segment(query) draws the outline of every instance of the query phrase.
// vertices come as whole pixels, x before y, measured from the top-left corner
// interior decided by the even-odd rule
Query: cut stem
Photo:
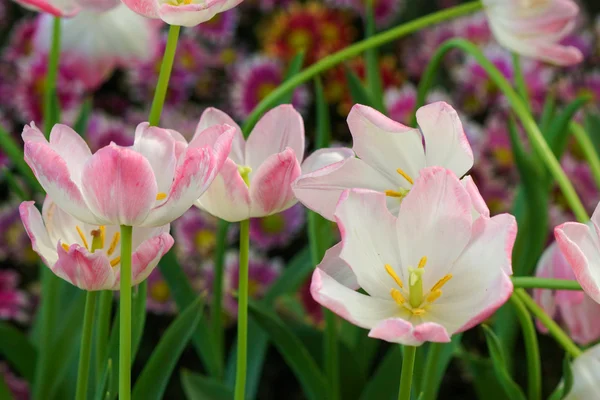
[[[239,266],[238,302],[237,341],[237,359],[236,372],[235,395],[235,400],[245,400],[246,373],[247,365],[247,336],[248,314],[248,280],[249,258],[249,220],[245,220],[240,222],[240,243]]]
[[[85,400],[87,397],[91,352],[91,340],[93,331],[94,317],[97,294],[95,291],[88,291],[86,296],[85,311],[80,348],[77,383],[76,390],[76,400]]]
[[[61,17],[54,17],[53,19],[51,45],[48,56],[47,71],[45,80],[43,113],[44,115],[44,132],[46,136],[48,136],[54,124],[58,122],[49,117],[53,114],[53,98],[55,95],[56,81],[58,70],[60,54],[61,30]]]
[[[512,277],[512,281],[515,288],[523,288],[528,289],[533,288],[557,290],[568,290],[577,291],[582,290],[581,286],[578,282],[574,280],[556,279],[547,278],[529,277]]]
[[[180,30],[181,26],[171,25],[169,29],[167,40],[160,71],[149,116],[149,122],[150,126],[156,126],[159,124],[162,111],[166,96],[176,51]]]
[[[131,396],[131,308],[132,302],[131,289],[132,273],[131,269],[132,247],[132,227],[121,225],[120,230],[121,235],[120,300],[120,324],[119,347],[119,400],[129,400]]]
[[[401,375],[399,393],[398,400],[410,400],[411,396],[412,377],[413,377],[414,366],[416,351],[416,346],[404,346],[403,358]]]

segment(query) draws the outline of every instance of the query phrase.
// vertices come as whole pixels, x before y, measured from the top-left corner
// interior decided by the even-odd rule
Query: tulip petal
[[[348,123],[353,139],[353,150],[362,160],[382,173],[391,182],[396,182],[398,186],[410,189],[410,184],[396,172],[399,167],[414,180],[418,175],[419,170],[425,167],[425,160],[421,134],[415,129],[403,125],[394,121],[377,111],[369,107],[355,104],[348,116]]]
[[[210,107],[203,112],[198,123],[192,142],[195,142],[200,135],[209,128],[218,125],[228,125],[235,128],[235,132],[232,143],[231,151],[228,157],[238,165],[245,165],[245,148],[246,144],[241,130],[237,123],[228,115],[222,111],[218,109]]]
[[[207,0],[199,3],[193,3],[182,5],[173,5],[165,3],[159,6],[158,11],[160,18],[167,23],[171,25],[177,25],[189,27],[195,26],[210,20],[217,14],[233,7],[244,0]]]
[[[35,206],[33,201],[27,201],[21,203],[19,207],[19,213],[27,234],[31,241],[32,248],[44,261],[49,266],[53,265],[58,260],[58,255],[49,237],[45,226],[44,225],[41,214]]]
[[[301,166],[302,170],[302,174],[306,174],[311,173],[328,166],[349,158],[354,158],[355,156],[354,152],[348,148],[322,148],[324,149],[319,149],[314,152],[303,161]]]
[[[425,149],[426,161],[428,166],[441,166],[451,170],[460,178],[473,166],[473,154],[459,117],[457,113],[451,106],[444,102],[436,102],[417,109],[416,115],[417,121],[425,140]]]
[[[479,216],[490,217],[490,211],[485,201],[480,193],[471,176],[467,175],[462,178],[461,182],[467,191],[470,197],[473,206],[472,213],[473,220],[479,218]]]
[[[161,235],[152,237],[141,244],[132,255],[132,285],[137,285],[146,279],[158,264],[163,255],[167,253],[174,244],[174,240],[169,233],[162,233]]]
[[[342,236],[342,249],[340,258],[348,264],[356,276],[361,288],[372,296],[383,298],[387,300],[391,298],[389,294],[390,289],[397,286],[393,278],[386,271],[386,264],[389,264],[399,277],[406,282],[405,276],[399,264],[400,256],[398,252],[396,228],[396,218],[388,211],[385,200],[385,195],[372,191],[355,189],[343,193],[335,213],[335,217]]]
[[[397,315],[401,312],[397,305],[391,298],[387,299],[382,299],[364,295],[353,290],[345,286],[338,282],[321,269],[317,268],[313,273],[310,290],[314,300],[323,306],[329,309],[341,317],[358,326],[369,329],[375,326],[382,320]]]
[[[61,243],[57,243],[58,261],[51,269],[56,275],[83,290],[91,291],[112,289],[115,287],[116,275],[108,259],[104,253],[100,252],[91,253],[83,247],[77,244],[71,245],[68,252],[63,249]]]
[[[340,242],[327,250],[322,261],[317,267],[340,284],[353,290],[358,290],[360,286],[354,273],[347,263],[342,260],[340,256],[342,249],[342,243]]]
[[[256,171],[251,176],[250,185],[251,211],[251,217],[261,217],[273,214],[285,210],[295,204],[296,200],[292,190],[291,185],[301,173],[301,168],[294,150],[290,148],[286,148],[283,152],[269,156]]]
[[[250,167],[255,171],[270,157],[276,154],[283,152],[288,148],[292,150],[298,162],[302,161],[304,157],[305,140],[303,119],[297,111],[290,105],[281,105],[271,110],[264,115],[255,126],[247,140],[246,145],[245,165]]]
[[[110,145],[99,150],[84,166],[82,188],[87,203],[96,215],[113,225],[121,225],[136,226],[142,223],[156,202],[156,196],[158,192],[156,180],[150,163],[144,156],[132,150],[114,145]]]
[[[409,346],[418,346],[426,342],[433,342],[446,343],[451,341],[450,336],[443,326],[431,322],[427,322],[414,326],[411,323],[400,318],[391,318],[382,321],[369,331],[369,337],[380,339],[390,342],[397,343]]]
[[[139,14],[149,18],[159,18],[158,9],[158,1],[154,0],[121,0],[125,5],[133,11]]]
[[[134,142],[132,149],[144,156],[149,162],[152,168],[157,183],[158,191],[165,193],[169,191],[173,180],[175,170],[177,166],[176,148],[177,142],[174,138],[174,135],[166,130],[155,126],[151,126],[146,122],[137,125]]]

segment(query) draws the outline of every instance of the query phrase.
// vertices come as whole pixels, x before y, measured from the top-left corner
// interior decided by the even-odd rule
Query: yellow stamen
[[[452,274],[447,274],[442,278],[431,288],[431,292],[433,292],[437,291],[443,287],[452,277]]]
[[[120,263],[120,256],[117,256],[116,258],[110,261],[111,266],[114,267],[118,264]]]
[[[159,192],[156,196],[156,200],[158,201],[163,200],[167,197],[167,194],[163,192]]]
[[[400,288],[403,288],[403,283],[399,276],[396,273],[389,264],[385,264],[385,267],[386,271],[392,278]]]
[[[395,171],[399,174],[404,178],[412,185],[414,184],[414,182],[412,178],[405,172],[401,169],[399,168]]]
[[[79,226],[76,226],[76,229],[82,241],[85,248],[89,250],[89,248],[88,243],[83,232]]]
[[[114,235],[107,253],[109,256],[113,254],[119,241],[120,237],[120,232],[117,231]]]
[[[392,297],[397,304],[400,305],[404,304],[406,300],[400,291],[396,289],[391,289],[390,292],[391,297]]]
[[[425,310],[421,308],[415,308],[411,310],[411,311],[413,315],[418,316],[423,315],[425,312]]]
[[[436,300],[442,295],[442,291],[438,289],[434,291],[433,291],[427,296],[426,301],[430,303],[432,303]]]
[[[418,264],[418,268],[424,268],[427,262],[427,257],[425,256],[421,258]]]
[[[62,243],[61,245],[63,249],[67,252],[69,251],[70,246],[68,244]]]
[[[387,190],[384,192],[386,196],[391,197],[402,198],[405,196],[402,193],[394,190]]]

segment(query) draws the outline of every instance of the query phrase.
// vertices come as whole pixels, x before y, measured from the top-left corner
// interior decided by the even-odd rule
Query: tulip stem
[[[464,39],[450,39],[437,49],[427,67],[419,84],[416,108],[420,107],[424,102],[427,93],[446,53],[452,49],[459,49],[472,56],[487,73],[490,78],[504,95],[510,104],[513,111],[519,119],[528,136],[531,146],[543,162],[560,188],[569,206],[579,221],[583,223],[588,221],[589,217],[571,182],[563,170],[559,162],[543,136],[540,130],[521,97],[516,92],[500,71],[489,61],[477,46]]]
[[[52,35],[50,51],[48,55],[47,70],[45,81],[44,94],[43,115],[44,113],[44,132],[47,137],[55,123],[60,122],[55,120],[56,116],[53,111],[53,104],[55,96],[56,82],[58,70],[60,54],[61,30],[61,17],[53,17]]]
[[[542,393],[541,382],[541,365],[539,349],[539,345],[534,325],[530,315],[526,307],[518,294],[510,296],[510,300],[513,305],[521,324],[526,353],[528,382],[528,394],[529,400],[541,400]]]
[[[411,400],[411,391],[412,381],[416,351],[416,346],[404,346],[403,358],[401,375],[399,392],[398,399],[401,400]]]
[[[170,25],[167,40],[158,80],[155,91],[148,122],[152,126],[156,126],[159,124],[162,111],[166,96],[176,51],[180,29],[182,27],[175,25]]]
[[[595,147],[587,133],[581,125],[573,121],[570,126],[572,133],[576,140],[587,161],[597,186],[600,190],[600,159]]]
[[[547,328],[549,332],[560,345],[574,358],[578,357],[583,352],[570,338],[551,317],[547,315],[527,293],[524,289],[516,289],[513,294],[518,297],[534,316]]]
[[[512,277],[512,281],[515,288],[523,288],[528,289],[533,288],[557,290],[567,290],[578,291],[583,290],[578,282],[574,280],[558,279],[547,278],[531,277]]]
[[[131,265],[132,251],[132,226],[121,225],[120,230],[121,235],[120,284],[120,325],[119,348],[119,400],[129,400],[131,396],[131,317],[132,295],[131,287],[132,275]]]
[[[97,322],[95,343],[96,357],[96,380],[98,384],[101,382],[107,356],[106,352],[109,336],[111,312],[113,297],[113,292],[108,290],[101,291],[98,309],[98,318]]]
[[[80,348],[77,383],[76,390],[76,400],[85,400],[87,396],[89,374],[91,353],[91,343],[94,321],[94,317],[97,294],[95,291],[88,291],[86,297],[84,317],[81,341]]]
[[[247,136],[262,115],[276,104],[284,96],[298,86],[343,62],[358,56],[369,49],[378,47],[438,23],[475,12],[483,7],[481,1],[474,1],[439,11],[411,21],[358,42],[324,58],[300,72],[284,82],[263,99],[254,109],[243,126],[243,132]]]
[[[239,266],[238,305],[238,314],[237,329],[238,333],[237,346],[236,383],[235,386],[235,400],[245,400],[246,373],[247,365],[247,336],[248,314],[248,280],[249,258],[249,220],[245,220],[240,222],[240,243]]]

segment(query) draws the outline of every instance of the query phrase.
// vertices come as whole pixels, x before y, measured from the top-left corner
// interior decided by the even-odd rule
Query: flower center
[[[167,4],[169,4],[175,6],[187,5],[192,4],[193,0],[168,0],[164,2]]]
[[[252,168],[248,166],[238,166],[238,171],[240,174],[242,178],[248,187],[250,186],[249,178],[249,174],[252,172]]]
[[[213,231],[208,229],[204,229],[199,231],[195,236],[195,242],[196,246],[200,253],[200,254],[205,255],[210,253],[215,246],[216,242],[216,237]]]
[[[278,86],[271,82],[266,82],[261,84],[260,84],[257,90],[257,96],[259,100],[263,100],[266,97]]]
[[[399,199],[401,200],[408,194],[409,190],[409,189],[400,188],[397,190],[387,190],[384,192],[386,196],[390,197],[394,197]],[[415,184],[414,183],[413,179],[404,171],[400,168],[399,168],[395,171],[400,175],[411,185]]]
[[[91,248],[86,236],[82,229],[78,226],[75,227],[83,245],[86,249],[93,253],[97,250],[102,250],[105,246],[106,226],[102,225],[90,232],[91,240]],[[112,256],[118,246],[120,239],[120,232],[118,231],[114,233],[114,234],[110,243],[109,247],[106,252],[107,256]],[[120,256],[117,256],[109,262],[114,267],[120,263]],[[67,253],[70,249],[70,245],[64,243],[60,244]]]
[[[165,303],[169,300],[170,296],[170,292],[168,286],[165,281],[161,280],[151,285],[150,290],[150,294],[152,299],[160,303]]]
[[[425,296],[423,290],[423,283],[422,276],[424,272],[424,268],[427,262],[427,257],[421,257],[417,268],[409,267],[408,288],[405,289],[403,282],[393,269],[390,264],[385,264],[385,270],[400,288],[391,288],[390,295],[399,306],[409,311],[416,316],[420,316],[424,314],[430,305],[438,299],[442,294],[441,288],[452,278],[452,274],[447,274],[436,283]]]

